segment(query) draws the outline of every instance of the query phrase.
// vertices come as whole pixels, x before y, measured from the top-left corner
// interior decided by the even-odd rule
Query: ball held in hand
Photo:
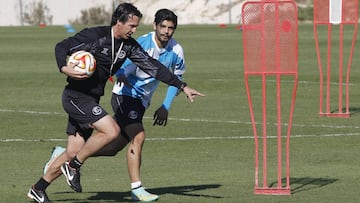
[[[76,51],[78,52],[74,52],[69,58],[68,61],[68,65],[71,63],[79,63],[73,68],[76,70],[87,74],[89,77],[92,76],[96,69],[96,61],[94,57],[90,52],[84,51]]]

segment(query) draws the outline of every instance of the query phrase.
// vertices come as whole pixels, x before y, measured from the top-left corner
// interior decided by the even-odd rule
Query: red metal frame
[[[357,34],[358,20],[358,1],[350,0],[342,0],[342,19],[339,25],[339,47],[338,88],[338,102],[337,111],[333,112],[331,109],[331,75],[332,69],[331,65],[332,41],[332,33],[334,25],[330,22],[329,14],[330,0],[314,0],[314,36],[318,61],[318,66],[320,78],[319,111],[319,116],[336,117],[341,117],[346,118],[350,117],[349,102],[349,83],[352,60]],[[348,62],[347,64],[345,84],[345,112],[343,109],[343,101],[344,95],[343,88],[344,54],[343,56],[344,44],[343,40],[344,34],[344,25],[353,25],[354,29]],[[326,92],[324,97],[324,69],[320,51],[318,26],[327,26],[327,36],[326,81]],[[324,103],[323,99],[325,96],[325,113],[323,107]]]
[[[245,84],[249,106],[255,145],[255,183],[254,194],[288,195],[291,195],[290,184],[290,138],[298,79],[298,42],[297,7],[294,1],[288,0],[289,1],[262,0],[264,1],[248,1],[243,4],[242,9],[244,61],[244,74]],[[273,187],[268,185],[268,181],[267,138],[268,140],[267,131],[267,81],[267,77],[276,77],[276,92],[277,142],[277,185]],[[283,138],[282,134],[281,87],[281,75],[293,76],[294,82],[289,113],[289,118],[285,140],[286,144],[285,149],[285,173],[286,179],[285,186],[283,186],[283,177],[282,142]],[[249,79],[250,76],[260,76],[262,81],[262,174],[262,183],[259,182],[259,139],[254,112],[254,108],[250,92]],[[284,44],[289,45],[288,49],[284,49]],[[261,38],[256,41],[256,37]]]

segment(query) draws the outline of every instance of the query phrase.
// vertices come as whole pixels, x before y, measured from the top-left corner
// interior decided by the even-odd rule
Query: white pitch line
[[[303,84],[313,84],[320,85],[320,83],[319,82],[309,81],[298,81],[298,83]],[[290,80],[281,80],[281,82],[288,83],[294,83],[294,81]],[[332,82],[329,84],[333,85],[337,85],[336,86],[340,84],[337,82]],[[355,83],[349,83],[349,86],[355,86]],[[268,80],[266,81],[272,82],[276,82],[276,80]],[[262,82],[262,80],[253,80],[257,82]],[[346,85],[346,83],[342,83],[342,85]]]
[[[250,125],[253,123],[249,122],[245,122],[230,120],[220,120],[202,119],[193,119],[175,118],[169,118],[168,120],[182,121],[185,122],[201,122],[216,123],[220,123],[239,124],[243,124]],[[326,128],[345,129],[343,128],[350,129],[359,129],[360,127],[360,126],[347,126],[341,125],[343,126],[325,125],[313,125],[295,124],[293,122],[292,127],[305,127],[310,128],[308,127],[315,128]],[[288,124],[287,123],[283,123],[283,126],[288,126]],[[151,117],[150,117],[145,117],[143,118],[152,119]],[[256,123],[256,125],[259,125],[263,123],[261,123]],[[273,125],[277,125],[275,122]]]
[[[312,81],[300,81],[299,79],[298,83],[301,84],[319,85],[320,85],[320,82]],[[232,80],[230,79],[216,78],[212,79],[209,80],[217,82],[222,82]],[[281,80],[281,82],[285,83],[289,83],[291,84],[295,82],[292,80]],[[262,82],[262,80],[252,79],[248,80],[251,82]],[[337,82],[331,82],[330,84],[334,86],[336,86],[340,84]],[[267,79],[267,82],[276,82],[276,80]],[[356,83],[349,83],[349,86],[356,86]],[[341,83],[344,85],[346,85],[346,83]],[[233,80],[238,80],[236,79],[232,79]]]
[[[16,110],[4,109],[0,109],[0,112],[7,112],[20,113],[35,114],[51,115],[65,115],[64,113],[52,112],[43,112],[37,111],[21,110]]]
[[[250,125],[253,123],[249,122],[245,122],[234,120],[214,120],[210,119],[184,118],[168,118],[168,120],[180,121],[185,122],[193,122],[214,123],[218,123],[239,124]],[[360,129],[360,126],[356,126],[336,125],[308,125],[292,123],[292,127],[320,128],[335,129]],[[31,110],[18,110],[4,109],[0,109],[0,112],[4,112],[23,113],[31,114],[52,115],[65,115],[65,113],[53,112],[29,111]],[[143,118],[152,120],[152,117],[146,117],[146,116]],[[283,123],[284,127],[289,125],[287,123]],[[256,125],[263,124],[261,123],[256,123]],[[273,125],[277,125],[275,122]]]
[[[254,136],[234,136],[224,137],[218,136],[214,137],[208,136],[206,137],[178,137],[170,138],[172,137],[154,138],[146,138],[147,141],[180,141],[199,140],[229,140],[250,139],[254,139]],[[65,142],[68,140],[66,139],[31,139],[13,138],[9,138],[7,139],[0,139],[0,143],[15,142]],[[348,133],[342,134],[336,133],[338,134],[331,134],[313,135],[315,134],[309,135],[292,135],[291,134],[290,139],[294,138],[298,138],[319,137],[337,137],[356,136],[360,136],[360,133]],[[274,139],[278,137],[276,136],[267,136],[267,138],[272,139]]]

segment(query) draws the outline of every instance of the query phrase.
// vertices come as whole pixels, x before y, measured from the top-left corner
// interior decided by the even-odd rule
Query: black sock
[[[40,178],[38,182],[36,184],[35,183],[33,187],[37,190],[40,190],[45,191],[46,189],[50,184],[51,183],[47,182],[43,177],[41,178]]]
[[[70,161],[69,166],[73,168],[78,169],[82,166],[83,163],[82,163],[78,160],[76,156]]]

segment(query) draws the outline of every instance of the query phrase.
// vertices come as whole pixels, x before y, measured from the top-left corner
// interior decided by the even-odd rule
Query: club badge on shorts
[[[96,106],[94,107],[93,107],[92,111],[93,115],[97,116],[101,114],[102,112],[102,108],[100,106]]]
[[[131,111],[128,113],[128,117],[131,119],[137,119],[138,117],[138,113],[135,111]]]

